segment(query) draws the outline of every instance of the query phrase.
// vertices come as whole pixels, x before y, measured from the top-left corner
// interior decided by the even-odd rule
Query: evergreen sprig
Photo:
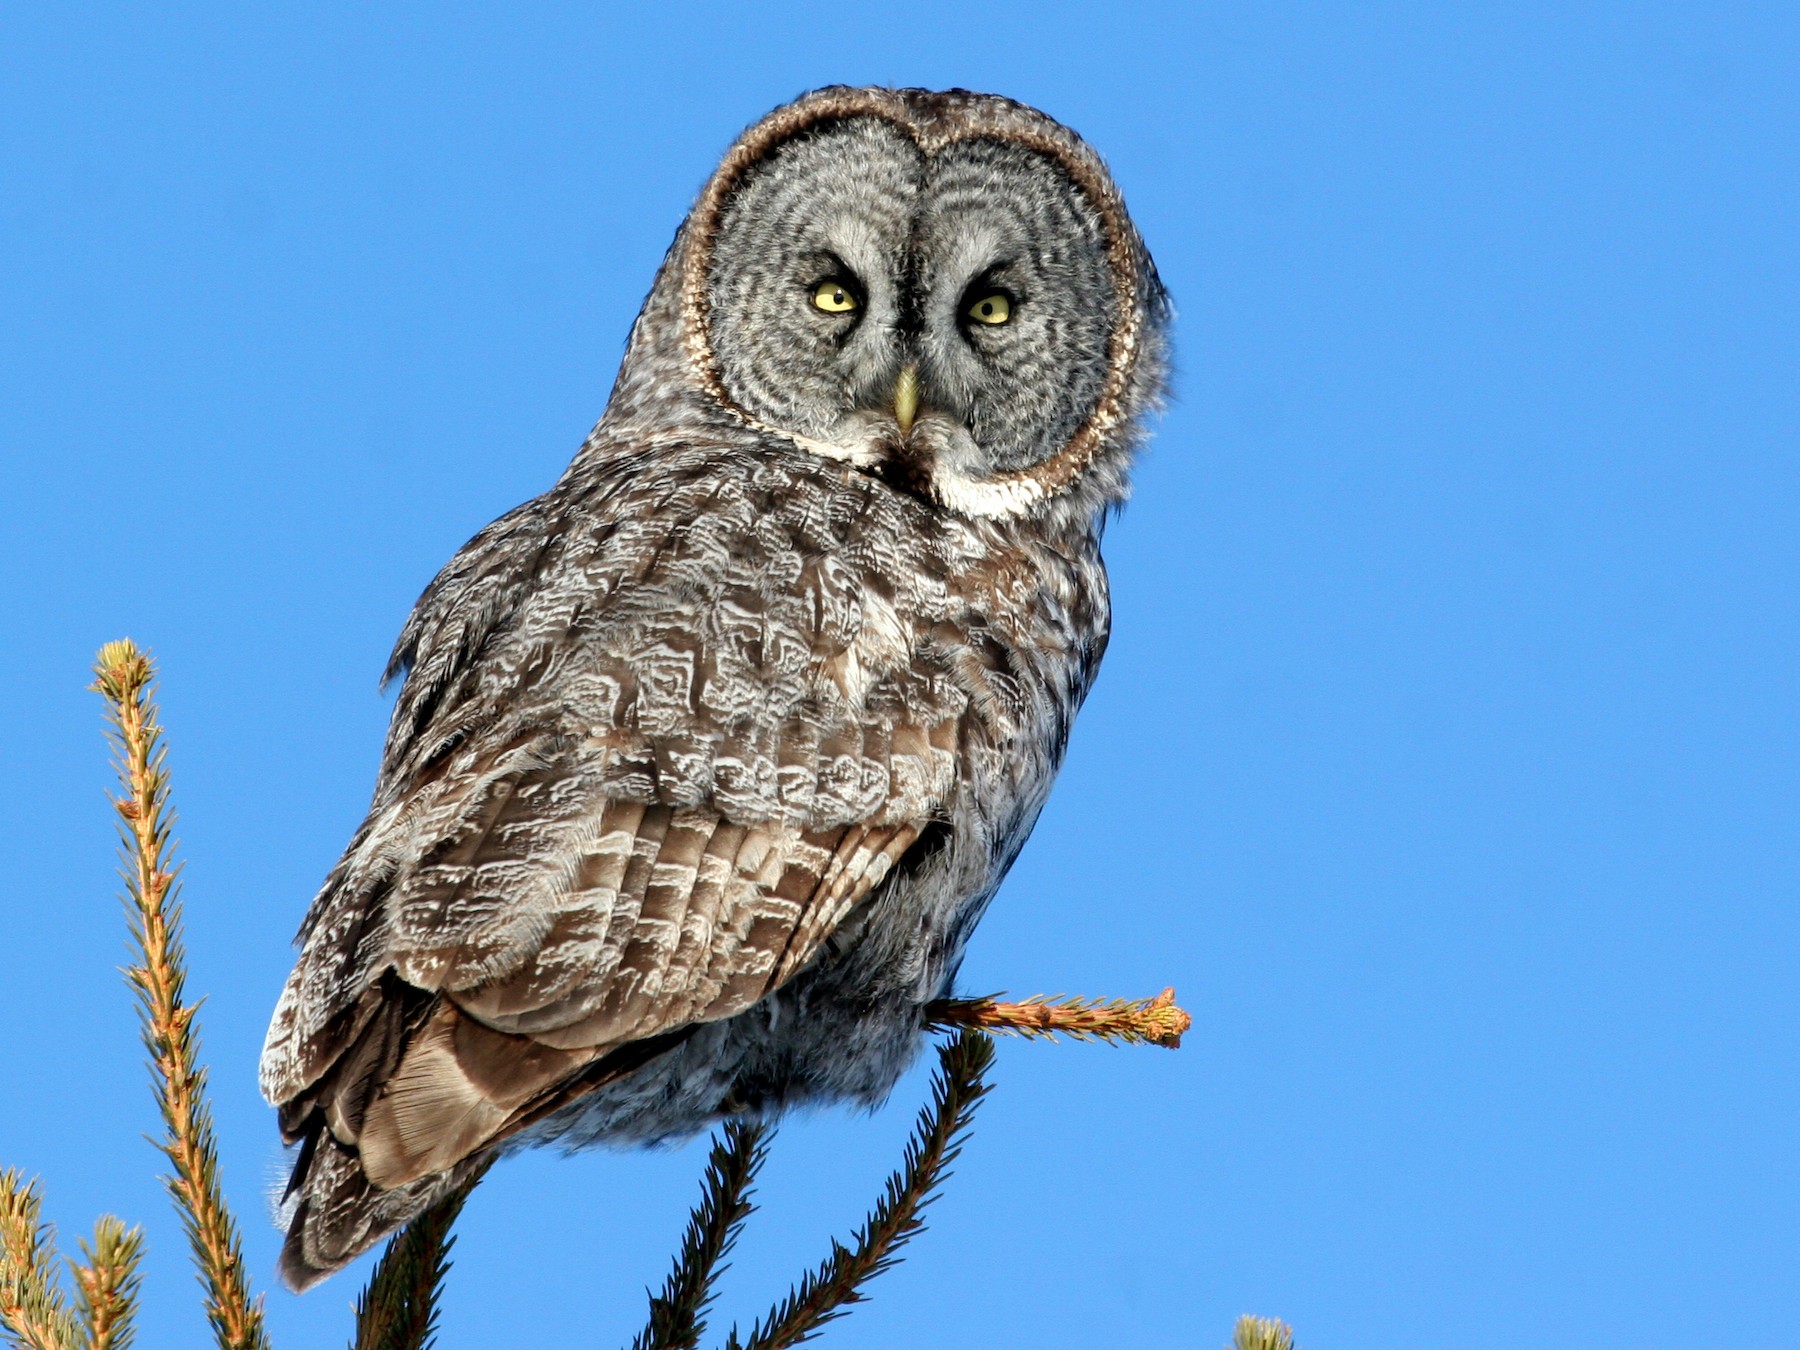
[[[57,1261],[53,1229],[42,1221],[40,1184],[11,1169],[0,1172],[0,1322],[12,1344],[22,1350],[72,1350],[81,1344],[79,1324],[66,1299],[56,1272]]]
[[[949,1174],[948,1168],[959,1154],[979,1102],[990,1089],[984,1078],[994,1059],[993,1040],[981,1031],[967,1027],[941,1049],[931,1105],[922,1110],[900,1169],[889,1176],[884,1193],[848,1248],[833,1239],[832,1254],[753,1327],[748,1341],[740,1341],[735,1326],[727,1340],[727,1350],[777,1350],[803,1342],[865,1297],[861,1286],[899,1260],[900,1248],[923,1228],[923,1212]]]
[[[11,1169],[0,1172],[0,1332],[18,1350],[127,1350],[131,1343],[142,1251],[142,1234],[109,1215],[98,1219],[93,1240],[81,1242],[87,1264],[69,1260],[75,1287],[75,1306],[71,1308],[58,1273],[58,1260],[53,1228],[42,1220],[40,1184]]]
[[[454,1190],[406,1226],[389,1244],[355,1307],[356,1332],[350,1350],[428,1350],[435,1340],[439,1314],[438,1293],[450,1266],[449,1255],[455,1240],[452,1228],[468,1197],[495,1161],[492,1154]]]
[[[113,801],[120,820],[126,910],[139,959],[124,973],[138,998],[143,1040],[150,1057],[153,1085],[167,1133],[159,1145],[172,1166],[164,1182],[180,1214],[206,1296],[206,1312],[221,1350],[269,1350],[260,1300],[251,1300],[236,1223],[223,1200],[211,1112],[206,1095],[207,1072],[199,1065],[196,1008],[184,998],[186,960],[173,843],[166,751],[153,697],[155,674],[151,660],[128,639],[107,644],[98,654],[94,687],[106,700],[122,794]]]
[[[1062,1034],[1077,1040],[1148,1044],[1170,1049],[1180,1048],[1182,1035],[1191,1028],[1193,1018],[1176,1004],[1173,986],[1147,1000],[1099,999],[1036,995],[1021,1002],[1002,1002],[993,997],[937,1000],[926,1009],[928,1024],[939,1028],[976,1027],[995,1033],[1053,1040]]]
[[[696,1350],[714,1297],[714,1285],[746,1219],[752,1211],[751,1187],[767,1156],[770,1130],[763,1122],[733,1120],[724,1125],[723,1138],[714,1137],[703,1182],[702,1198],[692,1211],[679,1252],[661,1293],[651,1297],[648,1324],[634,1341],[632,1350]]]
[[[100,1216],[92,1242],[81,1241],[86,1264],[70,1261],[75,1279],[77,1311],[86,1331],[85,1343],[87,1350],[128,1350],[134,1339],[134,1318],[141,1281],[142,1232],[109,1215]]]
[[[1267,1319],[1244,1314],[1237,1322],[1230,1350],[1295,1350],[1293,1333],[1290,1327],[1277,1319]]]

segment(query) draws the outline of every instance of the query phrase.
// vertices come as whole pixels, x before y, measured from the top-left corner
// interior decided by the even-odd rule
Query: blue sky
[[[967,960],[967,989],[1145,994],[1174,982],[1197,1022],[1181,1053],[1005,1043],[992,1099],[927,1235],[827,1342],[839,1346],[1217,1345],[1244,1310],[1292,1319],[1306,1348],[1420,1346],[1790,1344],[1800,1317],[1797,605],[1800,23],[1784,5],[885,5],[114,6],[13,3],[0,12],[0,774],[1,1162],[39,1173],[70,1236],[109,1209],[150,1229],[145,1346],[199,1343],[204,1330],[178,1227],[158,1191],[116,907],[97,700],[81,688],[93,649],[128,633],[160,656],[185,850],[189,936],[229,1184],[280,1347],[341,1338],[360,1272],[299,1300],[271,1286],[276,1240],[259,1198],[279,1160],[253,1064],[303,907],[365,807],[387,709],[374,680],[413,597],[464,538],[553,480],[603,405],[630,319],[690,198],[740,126],[809,86],[838,81],[977,86],[1031,101],[1081,130],[1109,158],[1179,307],[1179,391],[1109,544],[1116,636],[1055,797]],[[442,1344],[625,1343],[678,1235],[702,1163],[701,1145],[657,1154],[532,1155],[501,1167],[470,1203]],[[783,1128],[720,1313],[748,1321],[864,1212],[925,1093],[922,1071],[875,1118],[828,1112]]]

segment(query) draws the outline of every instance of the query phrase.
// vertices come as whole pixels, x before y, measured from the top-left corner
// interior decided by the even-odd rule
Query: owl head
[[[952,513],[985,518],[1056,517],[1093,520],[1121,499],[1140,418],[1162,393],[1168,305],[1153,264],[1102,161],[1079,137],[1047,116],[1008,99],[965,92],[832,87],[811,93],[754,124],[727,153],[685,223],[635,331],[614,403],[642,417],[647,395],[678,389],[739,424],[879,477]]]

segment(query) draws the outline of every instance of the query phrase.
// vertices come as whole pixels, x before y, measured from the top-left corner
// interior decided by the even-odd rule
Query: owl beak
[[[902,370],[898,378],[894,394],[894,414],[902,436],[908,435],[916,417],[919,403],[919,386],[916,366],[909,363]]]

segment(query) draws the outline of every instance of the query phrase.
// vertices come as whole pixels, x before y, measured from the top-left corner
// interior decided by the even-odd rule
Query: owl
[[[479,532],[426,588],[399,636],[387,677],[403,676],[369,813],[310,907],[261,1058],[261,1084],[295,1153],[283,1208],[282,1276],[297,1290],[323,1279],[458,1185],[489,1155],[535,1143],[630,1145],[688,1136],[721,1119],[814,1102],[880,1103],[923,1044],[925,1006],[948,992],[972,930],[1034,825],[1109,637],[1109,601],[1100,540],[1164,382],[1168,305],[1154,266],[1104,164],[1076,134],[1029,106],[970,92],[831,87],[772,112],[731,146],[676,235],[640,313],[604,414],[557,484]]]

